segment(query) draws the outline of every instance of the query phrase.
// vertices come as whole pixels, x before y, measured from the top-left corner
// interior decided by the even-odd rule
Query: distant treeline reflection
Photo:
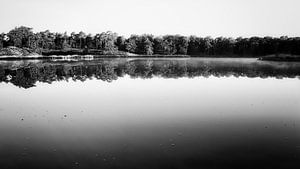
[[[300,76],[300,64],[285,65],[285,63],[276,63],[253,61],[222,60],[206,59],[191,60],[189,59],[179,59],[175,60],[167,59],[138,59],[134,60],[128,59],[113,59],[109,60],[106,59],[87,61],[75,61],[71,62],[63,61],[46,61],[28,62],[24,61],[12,62],[0,62],[0,82],[10,83],[23,88],[27,88],[34,87],[37,82],[51,83],[54,81],[67,81],[71,80],[76,81],[85,81],[89,79],[97,79],[108,82],[111,82],[128,74],[131,78],[141,78],[145,79],[154,77],[173,78],[179,78],[186,77],[191,78],[200,76],[205,77],[213,76],[218,77],[229,77],[229,76],[254,78],[255,77],[266,78],[270,77],[283,78],[295,78]]]

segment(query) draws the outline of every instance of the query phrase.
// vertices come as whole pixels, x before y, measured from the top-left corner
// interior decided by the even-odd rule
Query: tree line
[[[53,33],[48,30],[34,33],[31,28],[23,26],[17,27],[7,33],[0,34],[0,49],[10,46],[33,49],[37,52],[48,50],[63,50],[74,49],[87,50],[91,49],[107,51],[122,51],[144,55],[229,55],[256,56],[282,53],[289,54],[300,55],[300,37],[291,37],[283,36],[278,38],[276,37],[258,37],[244,38],[242,37],[236,38],[216,37],[218,38],[205,37],[173,35],[155,36],[149,34],[137,35],[132,35],[128,38],[109,31],[100,33],[95,35],[87,34],[82,31],[78,33],[72,32],[71,34],[63,33]]]

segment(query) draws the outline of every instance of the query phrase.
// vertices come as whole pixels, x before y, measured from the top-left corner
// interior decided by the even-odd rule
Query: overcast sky
[[[121,35],[140,34],[147,33],[156,35],[173,34],[208,36],[216,37],[217,36],[236,37],[241,36],[245,37],[254,36],[280,36],[284,35],[293,36],[300,36],[300,0],[0,0],[0,4],[1,8],[0,13],[0,32],[7,32],[17,26],[24,25],[34,28],[34,32],[48,29],[54,32],[66,32],[70,33],[73,31],[77,32],[82,31],[93,34],[109,30],[116,32]]]

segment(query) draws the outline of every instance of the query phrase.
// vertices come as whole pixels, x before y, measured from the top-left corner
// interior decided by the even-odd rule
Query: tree
[[[95,47],[96,49],[100,49],[102,45],[101,43],[100,34],[96,34],[94,38]]]
[[[67,37],[66,33],[62,34],[59,33],[55,34],[55,41],[54,39],[55,47],[56,49],[60,49],[61,50],[66,49],[70,47],[67,43]]]
[[[4,38],[5,34],[3,33],[1,33],[0,36],[0,49],[2,49],[4,45],[3,42],[4,44]]]
[[[175,36],[169,35],[165,35],[167,36],[163,36],[164,54],[168,55],[172,55],[177,53],[176,43]]]
[[[76,48],[77,47],[76,44],[76,33],[74,32],[72,32],[69,38],[69,43],[71,48]]]
[[[27,27],[23,26],[19,27],[17,27],[14,29],[8,32],[9,41],[9,45],[19,47],[29,47],[30,41],[29,37],[33,35],[32,28]]]
[[[39,42],[39,48],[46,49],[54,49],[55,47],[54,38],[55,40],[55,35],[48,30],[45,31],[37,33],[40,39]]]
[[[137,51],[137,42],[138,36],[136,35],[131,35],[131,36],[130,38],[126,40],[125,45],[126,51],[133,53],[136,53]]]
[[[141,41],[142,45],[141,44],[142,48],[142,54],[151,55],[153,54],[153,43],[147,38],[149,37],[143,36]]]
[[[187,54],[188,46],[188,38],[183,36],[176,35],[175,38],[176,48],[176,52],[177,50],[176,54],[181,54],[185,55]]]
[[[86,46],[85,43],[86,34],[84,32],[80,31],[77,37],[77,38],[79,41],[79,46],[77,46],[81,49],[85,47]]]
[[[115,42],[117,38],[117,34],[110,31],[106,31],[108,32],[104,32],[99,35],[100,45],[100,46],[102,50],[111,51],[116,50]]]
[[[207,36],[209,37],[205,37],[203,40],[202,38],[203,42],[203,53],[207,54],[211,54],[212,52],[213,47],[214,43],[213,44],[214,41],[211,37]]]
[[[86,46],[89,50],[90,49],[94,48],[95,44],[94,46],[94,40],[91,34],[88,34],[86,37]]]
[[[191,36],[190,35],[189,40],[187,51],[187,54],[191,55],[195,55],[200,53],[200,48],[199,50],[200,44],[200,38],[199,38],[195,36]]]
[[[215,54],[224,55],[222,54],[230,55],[228,54],[233,54],[234,44],[235,43],[233,39],[232,38],[228,38],[220,37],[218,38],[216,38],[214,46],[215,46],[214,51],[215,49]]]
[[[37,50],[39,47],[39,42],[41,39],[40,35],[38,34],[31,34],[28,38],[28,47],[32,49]]]
[[[118,50],[123,51],[127,50],[126,49],[126,44],[125,46],[126,40],[123,36],[118,36],[116,40],[115,44],[118,49]]]
[[[153,48],[154,54],[164,54],[165,46],[164,42],[162,38],[163,37],[156,37],[155,39],[154,37],[153,44]]]

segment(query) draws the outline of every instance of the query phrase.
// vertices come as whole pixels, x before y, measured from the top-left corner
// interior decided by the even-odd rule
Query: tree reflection
[[[104,59],[99,60],[85,61],[75,61],[71,62],[61,61],[41,61],[33,63],[20,61],[21,62],[8,62],[0,63],[0,82],[10,83],[23,88],[35,87],[36,82],[42,82],[51,84],[54,81],[68,81],[70,80],[83,82],[90,79],[97,79],[108,82],[111,82],[128,74],[132,78],[140,78],[147,79],[155,77],[172,78],[179,78],[186,77],[191,78],[200,76],[205,77],[213,76],[218,77],[227,77],[231,76],[238,77],[247,77],[252,78],[256,77],[263,78],[274,77],[279,79],[282,78],[292,78],[299,77],[300,73],[300,64],[298,63],[291,64],[262,62],[236,62],[228,61],[206,60],[187,60],[155,59],[138,59],[134,60],[128,59],[112,59],[110,60]]]

